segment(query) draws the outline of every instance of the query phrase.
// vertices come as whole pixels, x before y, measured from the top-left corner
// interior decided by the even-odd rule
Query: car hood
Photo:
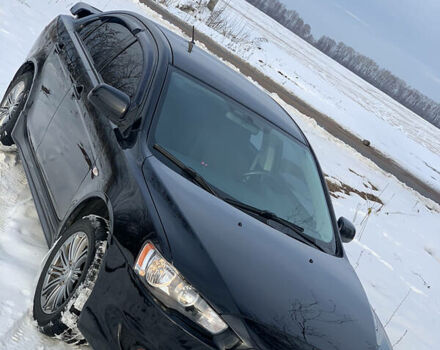
[[[376,335],[372,311],[364,291],[354,271],[345,257],[334,257],[298,241],[270,227],[210,194],[166,166],[154,157],[148,157],[144,164],[144,174],[165,230],[171,251],[173,264],[222,316],[230,325],[250,346],[262,349],[322,349],[351,350],[376,349]]]

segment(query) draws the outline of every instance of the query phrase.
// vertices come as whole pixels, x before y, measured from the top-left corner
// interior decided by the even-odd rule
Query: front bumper
[[[126,260],[117,244],[113,242],[109,244],[105,258],[102,263],[98,278],[92,293],[82,311],[79,320],[79,328],[87,340],[94,349],[117,350],[169,350],[192,349],[196,350],[219,349],[229,349],[232,334],[224,333],[214,338],[186,322],[179,314],[171,312],[156,302]]]

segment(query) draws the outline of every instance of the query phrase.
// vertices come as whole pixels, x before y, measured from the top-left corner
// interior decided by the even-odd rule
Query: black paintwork
[[[95,349],[130,349],[142,346],[148,349],[225,349],[224,338],[235,333],[212,337],[177,313],[167,310],[151,296],[131,267],[143,243],[151,239],[162,253],[211,304],[241,340],[240,349],[376,349],[376,336],[372,310],[358,279],[346,258],[339,235],[337,256],[327,254],[284,235],[208,193],[171,169],[154,156],[147,143],[148,131],[170,66],[176,67],[218,89],[271,121],[309,147],[306,138],[289,116],[270,97],[216,59],[196,47],[189,53],[186,41],[139,15],[123,12],[101,12],[80,4],[74,8],[79,17],[59,16],[47,26],[33,47],[23,69],[33,68],[35,75],[28,102],[13,132],[13,137],[18,146],[47,241],[50,246],[76,218],[93,213],[109,219],[111,235],[109,247],[94,290],[80,317],[80,329]],[[111,18],[128,27],[141,45],[146,63],[137,94],[132,97],[130,108],[117,127],[86,98],[102,81],[76,32],[84,23],[100,17]],[[330,199],[326,191],[335,232],[337,228]]]

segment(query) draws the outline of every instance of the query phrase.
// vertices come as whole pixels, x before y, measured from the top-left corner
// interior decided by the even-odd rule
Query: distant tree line
[[[337,43],[335,40],[325,35],[317,40],[313,37],[310,25],[306,23],[295,10],[288,9],[278,0],[245,0],[253,5],[302,38],[313,45],[321,51],[370,83],[434,125],[440,128],[440,104],[410,86],[403,80],[397,77],[388,70],[382,68],[372,59],[359,53],[349,46],[342,42]]]

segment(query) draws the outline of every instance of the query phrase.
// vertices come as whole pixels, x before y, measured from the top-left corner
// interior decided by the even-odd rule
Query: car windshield
[[[232,99],[175,69],[169,79],[154,130],[153,142],[159,145],[186,166],[193,169],[224,197],[231,198],[256,208],[269,211],[279,217],[303,228],[305,235],[334,249],[334,232],[324,190],[314,157],[308,147],[273,124]]]

